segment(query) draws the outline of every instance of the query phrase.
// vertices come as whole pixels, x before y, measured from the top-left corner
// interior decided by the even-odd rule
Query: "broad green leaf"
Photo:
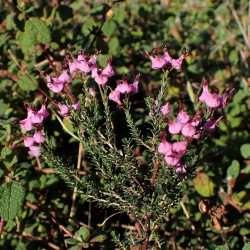
[[[124,21],[125,17],[125,11],[121,9],[119,9],[119,10],[115,12],[114,16],[114,20],[119,24],[120,24]]]
[[[240,127],[240,125],[242,121],[242,117],[234,117],[230,120],[230,124],[231,128],[237,128],[239,125]]]
[[[70,250],[80,250],[81,249],[78,245],[74,245],[76,246],[73,246],[67,249]]]
[[[194,178],[193,183],[194,181],[194,186],[197,192],[201,195],[205,197],[210,197],[214,195],[214,191],[215,185],[206,173],[198,173],[196,177]]]
[[[247,235],[250,233],[250,228],[242,227],[241,227],[239,231],[240,235],[244,235],[242,236]]]
[[[85,35],[87,35],[91,32],[93,28],[96,24],[93,20],[87,20],[89,21],[85,21],[82,26],[82,33]]]
[[[109,53],[114,54],[117,52],[117,48],[119,47],[119,41],[117,37],[113,37],[108,43],[109,49]]]
[[[90,236],[90,232],[86,227],[82,226],[75,234],[75,239],[81,242],[83,242],[87,240],[88,240],[89,236]]]
[[[75,239],[70,238],[66,238],[68,239],[65,239],[65,242],[70,245],[74,245],[79,243],[79,241]]]
[[[89,228],[88,230],[86,227],[82,226],[79,230],[79,234],[82,238],[84,242],[85,241],[89,238],[90,234]]]
[[[250,156],[250,144],[243,144],[240,149],[241,154],[243,158],[248,159]]]
[[[22,185],[18,182],[14,181],[13,182],[5,183],[0,187],[0,217],[1,217],[6,221],[11,220],[17,215],[18,211],[22,205],[23,204],[24,194],[24,189]]]
[[[36,40],[34,36],[29,34],[28,32],[24,32],[18,31],[16,35],[16,39],[19,41],[23,54],[28,53],[30,48],[34,47],[35,43],[36,45]]]
[[[99,232],[92,235],[91,234],[91,238],[90,243],[99,242],[99,243],[104,242],[107,238],[107,237],[106,233],[102,231],[101,233],[101,231]]]
[[[237,160],[233,160],[230,166],[228,167],[227,172],[227,176],[228,178],[232,177],[237,178],[239,174],[240,170],[240,165],[238,161]]]
[[[8,105],[3,101],[5,100],[0,99],[0,116],[4,116],[3,115],[8,107]]]
[[[116,23],[114,21],[110,20],[109,20],[105,22],[102,28],[102,30],[105,36],[109,37],[113,35],[116,29]]]
[[[6,33],[4,33],[0,35],[0,47],[6,44],[10,38],[10,36]]]
[[[27,32],[32,36],[34,36],[37,41],[43,44],[49,43],[51,40],[49,28],[46,26],[46,22],[38,18],[31,17],[25,24],[25,33]]]
[[[35,85],[33,83],[29,77],[25,76],[21,76],[18,81],[18,86],[23,90],[28,92],[33,91],[37,89]],[[31,78],[32,78],[35,83],[36,83],[36,79],[32,76]]]
[[[247,242],[242,249],[243,250],[250,250],[250,242]]]
[[[223,245],[218,246],[214,249],[217,250],[229,250],[228,246],[225,244]]]
[[[6,147],[4,147],[1,151],[1,156],[4,164],[9,171],[10,169],[14,164],[18,162],[18,158],[17,157],[10,148]]]

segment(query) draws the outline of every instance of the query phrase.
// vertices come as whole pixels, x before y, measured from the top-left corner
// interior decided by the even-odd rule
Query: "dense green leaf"
[[[237,178],[240,172],[240,165],[238,161],[237,160],[233,160],[230,166],[228,167],[227,172],[227,177],[230,178],[232,177]]]
[[[116,29],[116,23],[114,21],[110,20],[109,20],[105,22],[102,28],[102,30],[105,36],[109,37],[114,34],[114,33]]]
[[[196,177],[194,178],[193,183],[194,181],[194,186],[197,192],[201,195],[205,197],[210,197],[214,195],[214,191],[215,185],[206,173],[198,173]]]
[[[34,82],[37,83],[35,77],[31,76],[29,77],[25,76],[21,76],[18,81],[18,84],[21,89],[28,92],[36,90],[37,88],[34,84]]]
[[[31,17],[25,24],[25,33],[30,35],[33,38],[31,39],[36,39],[36,41],[41,43],[44,44],[49,43],[51,40],[49,28],[46,26],[46,22],[38,18]]]
[[[18,162],[18,158],[17,157],[9,147],[5,147],[3,148],[2,148],[1,152],[1,156],[4,164],[8,170],[16,163]]]
[[[22,205],[23,204],[24,194],[24,189],[22,185],[18,182],[14,181],[13,182],[5,183],[0,187],[0,215],[5,221],[11,220],[16,216],[18,211]]]
[[[246,159],[248,159],[250,156],[250,144],[243,144],[240,149],[241,155]]]

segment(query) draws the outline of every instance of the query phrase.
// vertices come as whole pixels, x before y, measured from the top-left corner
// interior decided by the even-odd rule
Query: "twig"
[[[50,58],[46,50],[44,45],[40,43],[39,42],[39,46],[47,60],[48,60],[49,64],[51,67],[53,71],[56,75],[58,78],[59,76],[59,75],[54,65],[53,64],[53,63]]]
[[[48,98],[48,101],[49,99],[52,104],[53,102],[53,101],[48,94],[44,92],[34,81],[27,73],[18,62],[14,55],[13,54],[9,48],[8,51],[8,52],[13,60],[25,76],[29,78],[29,79],[32,83],[44,96]]]
[[[18,8],[14,5],[11,4],[8,0],[4,0],[4,1],[6,4],[14,14],[19,14],[20,12]]]
[[[61,248],[50,242],[48,242],[44,240],[40,237],[38,236],[34,236],[29,233],[28,233],[24,231],[21,235],[31,241],[38,241],[49,246],[51,248],[56,250],[60,250]]]
[[[250,49],[250,44],[247,36],[241,24],[236,11],[231,1],[229,0],[227,0],[227,2],[231,11],[233,16],[234,16],[236,22],[241,32],[244,39],[246,45],[247,45],[249,51]]]
[[[36,157],[36,160],[38,165],[38,169],[40,169],[41,170],[42,168],[41,163],[39,157]]]
[[[190,219],[189,213],[188,212],[183,202],[184,201],[180,201],[180,204],[187,219],[190,221],[191,227],[192,230],[195,231],[195,227],[192,223]]]
[[[227,202],[229,203],[234,207],[241,213],[243,212],[243,209],[237,205],[228,197],[222,193],[223,192],[218,191],[218,194],[223,197],[226,201]]]
[[[118,214],[122,213],[123,212],[118,212],[114,214],[113,214],[108,217],[100,224],[98,224],[98,228],[99,227],[105,226],[104,225],[109,219]]]
[[[76,199],[77,191],[77,186],[75,186],[73,192],[72,200],[72,204],[69,216],[70,219],[73,216],[74,212]],[[79,144],[78,157],[77,168],[78,172],[81,166],[81,162],[82,150],[82,145],[80,141]]]
[[[0,225],[0,238],[1,240],[2,231],[3,233],[4,222],[3,218],[1,218]]]
[[[159,170],[160,165],[160,161],[157,161],[154,166],[153,174],[151,180],[151,186],[154,187],[155,183],[155,179],[157,174]]]
[[[67,234],[70,238],[74,238],[74,235],[64,226],[60,223],[59,222],[49,211],[46,210],[48,209],[42,208],[39,206],[31,203],[27,201],[26,200],[26,205],[36,211],[37,211],[41,210],[45,212],[58,227]]]

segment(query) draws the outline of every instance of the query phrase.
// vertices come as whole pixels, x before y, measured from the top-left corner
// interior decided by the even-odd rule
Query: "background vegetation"
[[[185,60],[183,70],[171,72],[171,81],[166,99],[178,96],[185,104],[191,108],[201,88],[202,77],[208,79],[211,87],[217,87],[221,94],[227,87],[236,88],[224,112],[222,121],[216,132],[207,142],[195,178],[188,182],[180,205],[167,215],[159,230],[163,249],[214,249],[219,245],[225,244],[219,230],[214,229],[210,222],[210,216],[200,213],[198,205],[201,200],[209,199],[213,205],[224,204],[226,209],[222,219],[223,229],[232,249],[240,249],[249,241],[250,233],[249,224],[250,220],[249,181],[250,166],[249,117],[250,104],[249,99],[249,59],[250,39],[249,4],[248,0],[234,1],[173,1],[169,0],[155,1],[144,0],[110,1],[13,1],[0,1],[0,131],[1,151],[0,174],[0,195],[2,202],[7,195],[12,208],[6,212],[6,204],[0,203],[0,215],[8,219],[4,222],[0,243],[1,249],[63,249],[71,246],[64,241],[71,234],[75,234],[86,248],[115,249],[110,233],[114,230],[123,236],[133,230],[129,218],[120,214],[115,216],[102,225],[102,222],[115,212],[111,209],[103,210],[96,205],[73,195],[73,191],[45,164],[28,155],[21,143],[19,127],[12,124],[14,118],[24,119],[26,112],[22,102],[39,104],[43,98],[40,89],[55,99],[55,94],[48,92],[45,79],[40,75],[39,70],[44,70],[49,74],[53,74],[48,61],[52,60],[57,71],[61,71],[64,54],[73,54],[76,58],[79,47],[83,49],[84,53],[92,53],[97,50],[103,50],[98,60],[102,67],[104,60],[113,55],[113,65],[118,75],[127,74],[132,81],[140,71],[142,75],[140,83],[140,94],[132,99],[137,122],[142,128],[145,121],[144,115],[148,113],[143,103],[144,96],[154,96],[161,85],[159,71],[152,71],[150,62],[145,55],[145,50],[151,52],[156,48],[162,49],[166,43],[172,56],[179,57],[185,47],[191,53]],[[59,153],[67,162],[76,164],[78,159],[79,143],[66,133],[52,114],[45,124],[47,132]],[[83,155],[79,174],[85,175],[89,165]],[[73,93],[80,93],[82,83],[76,78],[72,84]],[[22,194],[24,199],[10,195],[7,190]],[[15,180],[12,185],[6,186],[11,180]],[[119,133],[125,129],[121,126]],[[117,124],[120,118],[117,113]],[[65,118],[65,126],[69,126]]]

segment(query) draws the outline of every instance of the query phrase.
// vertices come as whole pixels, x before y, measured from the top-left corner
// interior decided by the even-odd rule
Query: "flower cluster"
[[[27,118],[24,119],[18,122],[25,131],[30,133],[30,131],[35,130],[35,131],[32,136],[25,136],[22,134],[20,134],[24,141],[24,146],[29,148],[29,152],[28,153],[33,156],[37,157],[41,155],[41,145],[45,140],[42,134],[43,122],[44,119],[49,116],[49,114],[46,108],[46,99],[45,99],[42,104],[40,110],[36,110],[34,106],[29,106],[29,105],[25,103],[25,107],[27,110]]]
[[[178,174],[182,173],[186,173],[186,165],[181,164],[181,157],[185,156],[188,143],[194,139],[199,139],[202,133],[211,132],[215,132],[217,124],[222,117],[215,121],[213,117],[216,108],[225,108],[228,95],[235,89],[227,89],[225,93],[219,98],[218,94],[216,90],[212,95],[208,90],[208,86],[207,81],[203,79],[203,91],[199,98],[199,102],[204,102],[210,110],[210,117],[207,119],[202,119],[200,114],[197,110],[197,114],[192,117],[184,110],[182,105],[180,105],[180,109],[175,121],[173,118],[168,118],[168,129],[169,133],[173,136],[181,134],[184,139],[183,141],[176,142],[172,144],[164,139],[160,143],[158,148],[158,152],[164,154],[166,163],[171,166],[175,166],[175,170]],[[164,114],[169,114],[170,112],[169,101],[166,105],[162,106],[160,111]]]
[[[121,100],[120,102],[121,94],[127,94],[138,93],[138,85],[140,77],[140,74],[138,74],[135,79],[133,83],[131,84],[129,84],[124,76],[122,80],[118,80],[116,81],[117,85],[115,89],[109,94],[109,99],[113,101],[118,103],[118,105],[121,105]]]
[[[211,94],[208,89],[208,84],[206,80],[204,78],[203,80],[203,91],[199,98],[199,101],[206,104],[208,108],[220,108],[224,109],[226,107],[227,99],[229,94],[235,90],[233,89],[227,89],[223,95],[219,97],[218,95],[218,91],[216,88],[212,94]]]
[[[158,56],[158,51],[156,50],[153,51],[154,57],[147,51],[145,51],[147,56],[151,60],[152,64],[152,69],[160,69],[166,67],[169,69],[177,69],[177,70],[181,69],[181,66],[184,58],[188,55],[188,51],[186,50],[184,50],[184,51],[180,58],[176,59],[174,59],[169,55],[168,50],[166,45],[165,44],[164,51],[164,55],[161,57]]]

